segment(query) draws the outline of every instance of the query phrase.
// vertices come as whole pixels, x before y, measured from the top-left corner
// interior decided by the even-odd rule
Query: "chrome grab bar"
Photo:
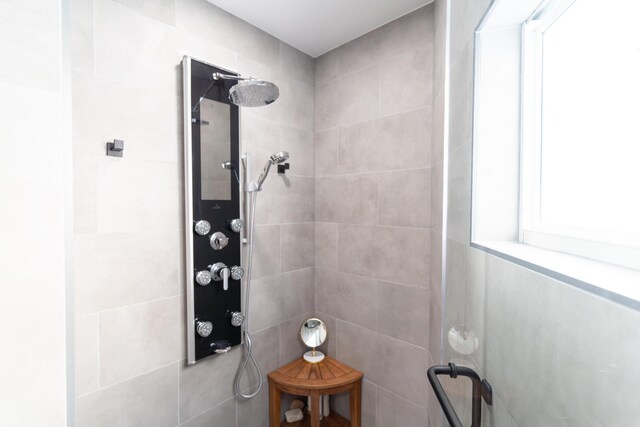
[[[439,380],[436,375],[447,375],[455,379],[458,375],[470,378],[472,381],[472,422],[471,427],[481,427],[481,399],[484,399],[488,405],[492,405],[492,388],[488,381],[480,378],[474,370],[467,367],[458,366],[453,363],[446,365],[438,365],[430,367],[427,374],[430,383],[448,421],[451,427],[463,427],[461,422]]]

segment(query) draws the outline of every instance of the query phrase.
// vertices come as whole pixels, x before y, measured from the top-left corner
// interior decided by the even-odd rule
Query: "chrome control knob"
[[[231,312],[231,322],[232,326],[237,327],[241,326],[243,324],[245,317],[243,313],[239,312]]]
[[[202,337],[207,337],[212,333],[213,327],[211,322],[207,321],[196,321],[196,330],[198,334]]]
[[[225,291],[228,290],[228,280],[230,276],[230,269],[223,263],[220,262],[215,264],[210,267],[210,272],[214,281],[223,281],[223,288]]]
[[[195,279],[198,284],[202,286],[206,286],[207,285],[211,282],[212,278],[211,274],[208,270],[204,270],[196,273]]]
[[[242,267],[238,266],[232,266],[230,270],[230,274],[232,279],[235,280],[240,280],[243,278],[244,274],[244,270]]]
[[[229,226],[233,232],[234,231],[236,233],[240,233],[244,228],[244,222],[240,219],[234,219],[229,222]]]
[[[194,229],[197,234],[203,236],[208,234],[211,230],[211,226],[209,222],[205,220],[200,220],[195,223]]]
[[[227,246],[229,241],[228,237],[224,234],[221,232],[216,232],[211,236],[210,241],[210,243],[213,249],[216,250],[220,250]]]

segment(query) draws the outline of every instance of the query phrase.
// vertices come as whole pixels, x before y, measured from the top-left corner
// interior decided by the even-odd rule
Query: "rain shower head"
[[[241,107],[256,107],[269,105],[279,98],[279,89],[275,84],[266,81],[254,79],[250,79],[248,80],[240,81],[229,90],[229,100],[234,104]]]
[[[234,104],[241,107],[256,107],[268,105],[277,100],[279,96],[279,89],[275,84],[264,80],[256,79],[252,77],[246,77],[234,75],[228,75],[220,73],[213,73],[214,82],[221,79],[230,80],[238,80],[238,83],[231,87],[229,91],[229,100]]]
[[[271,155],[256,183],[256,190],[259,191],[267,177],[271,166],[277,164],[285,162],[289,157],[289,153],[285,151],[281,151],[275,153]]]

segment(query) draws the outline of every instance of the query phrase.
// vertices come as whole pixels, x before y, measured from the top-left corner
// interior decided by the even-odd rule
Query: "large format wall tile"
[[[386,282],[378,282],[379,297],[378,330],[384,334],[410,343],[423,348],[428,348],[430,332],[429,325],[429,292],[423,288],[417,288]]]
[[[337,173],[338,159],[338,129],[336,128],[331,130],[315,133],[315,176],[318,177],[329,175],[334,175]]]
[[[425,48],[400,54],[381,65],[380,72],[380,115],[386,115],[393,114],[432,105],[433,85],[433,57],[432,46],[427,44]]]
[[[403,169],[425,168],[430,166],[431,145],[431,108],[426,108],[365,122],[341,128],[339,132],[338,169],[341,173],[384,171]]]
[[[379,66],[373,66],[343,77],[318,87],[316,91],[315,114],[315,131],[321,131],[341,125],[345,125],[375,118],[378,113],[379,87],[378,81],[379,75]]]
[[[94,24],[94,51],[95,71],[97,75],[120,82],[176,93],[177,82],[175,68],[182,58],[173,50],[173,29],[165,24],[137,13],[132,13],[130,9],[124,6],[108,0],[95,0],[94,5]],[[114,22],[117,23],[118,31],[114,31]],[[130,42],[135,39],[135,43]]]
[[[173,427],[178,424],[178,364],[173,364],[135,378],[98,391],[77,399],[76,408],[76,426],[83,427],[143,426],[147,425]]]
[[[315,68],[315,62],[314,58],[283,42],[280,42],[280,70],[281,72],[313,85],[314,84]]]
[[[424,407],[418,406],[382,388],[378,388],[377,395],[376,417],[379,426],[385,426],[422,427],[428,427],[429,423],[427,411]]]
[[[184,422],[204,413],[216,405],[221,403],[234,396],[233,385],[233,379],[241,357],[242,349],[235,348],[225,355],[218,355],[206,358],[191,366],[181,366],[180,371],[179,387],[180,409],[180,421]]]
[[[182,336],[183,324],[181,320],[181,306],[182,298],[178,296],[153,302],[146,303],[108,311],[100,313],[100,372],[101,386],[107,386],[180,360],[182,356],[182,346],[184,341]]]
[[[387,227],[372,227],[353,225],[339,225],[339,244],[338,267],[340,271],[406,284],[428,287],[429,281],[429,257],[430,247],[428,230]]]
[[[315,245],[315,267],[337,270],[338,261],[338,224],[315,222],[315,229],[314,241]]]
[[[379,303],[378,284],[376,280],[359,276],[328,270],[316,268],[315,275],[315,309],[340,319],[371,329],[376,330],[378,323],[378,307]]]
[[[431,169],[425,169],[412,170],[379,174],[379,225],[408,227],[429,228],[431,220]]]
[[[378,215],[378,177],[374,175],[352,175],[346,176],[315,178],[315,217],[316,221],[342,223],[376,225]]]
[[[75,236],[75,273],[76,309],[78,314],[90,313],[177,295],[181,287],[182,278],[180,272],[181,248],[178,229],[172,234],[165,234],[160,239],[156,233],[142,234],[113,234],[79,235]]]
[[[302,223],[300,224],[284,224],[280,227],[281,231],[280,241],[281,245],[282,269],[283,272],[313,267],[314,259],[314,248],[313,244],[314,234],[314,223]]]
[[[231,398],[217,405],[203,414],[199,415],[184,423],[180,424],[180,427],[210,427],[214,426],[227,427],[234,427],[236,424],[236,402],[235,398]]]

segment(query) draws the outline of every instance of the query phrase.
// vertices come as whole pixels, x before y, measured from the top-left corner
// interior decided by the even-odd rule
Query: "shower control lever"
[[[213,249],[216,250],[220,250],[227,246],[229,241],[228,237],[223,233],[221,232],[216,232],[211,236],[210,241],[210,243]]]
[[[219,262],[211,266],[210,269],[211,275],[214,281],[223,281],[223,288],[225,291],[228,290],[228,284],[229,278],[231,274],[231,270],[223,263]]]

